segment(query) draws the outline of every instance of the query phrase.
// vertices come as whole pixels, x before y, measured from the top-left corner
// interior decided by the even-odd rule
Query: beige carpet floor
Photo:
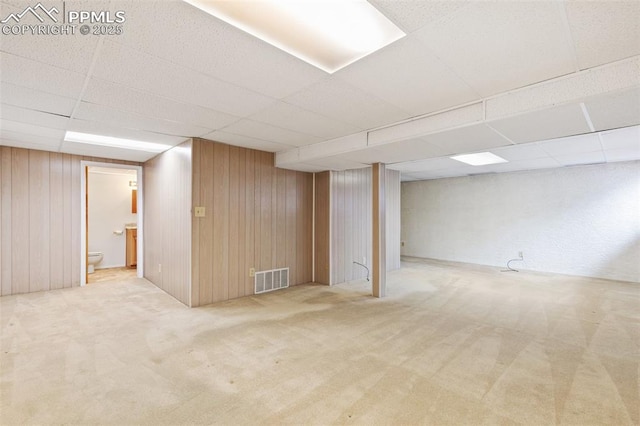
[[[145,280],[137,279],[41,293],[1,298],[0,424],[396,424],[528,424],[624,425],[640,423],[639,373],[640,351],[640,284],[533,273],[502,273],[495,268],[406,259],[402,270],[389,273],[387,299],[370,298],[370,284],[362,281],[331,287],[307,285],[194,309],[187,308]]]

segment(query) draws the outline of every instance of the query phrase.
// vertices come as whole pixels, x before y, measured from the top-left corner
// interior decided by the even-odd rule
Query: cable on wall
[[[356,261],[353,261],[353,263],[363,267],[366,269],[367,273],[367,275],[366,279],[369,283],[369,268],[365,265]]]
[[[524,259],[522,255],[521,257],[508,260],[506,265],[507,269],[503,270],[500,271],[503,272],[519,272],[519,270],[515,269],[510,266],[511,262],[518,261],[524,261]]]

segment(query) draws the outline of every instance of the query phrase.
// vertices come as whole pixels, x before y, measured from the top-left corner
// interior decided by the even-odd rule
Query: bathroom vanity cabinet
[[[133,229],[127,228],[126,231],[126,267],[131,268],[137,268],[137,229]]]

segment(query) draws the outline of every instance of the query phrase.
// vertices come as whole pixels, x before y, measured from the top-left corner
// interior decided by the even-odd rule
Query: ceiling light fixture
[[[475,166],[489,165],[490,164],[504,163],[508,162],[508,161],[492,153],[488,152],[482,152],[484,153],[467,154],[454,156],[450,157],[451,159]]]
[[[242,0],[230,1],[208,0],[183,0],[186,2],[246,32],[327,72],[332,73],[368,55],[407,35],[366,0]]]
[[[118,148],[150,152],[159,153],[172,148],[172,146],[156,143],[127,139],[78,132],[66,131],[64,141]]]

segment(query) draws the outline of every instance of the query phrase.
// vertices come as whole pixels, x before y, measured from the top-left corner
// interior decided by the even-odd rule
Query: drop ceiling
[[[124,10],[127,18],[122,36],[0,36],[0,145],[140,161],[156,155],[130,150],[85,145],[62,141],[66,130],[176,145],[187,138],[198,137],[278,153],[278,166],[309,171],[363,167],[373,162],[389,163],[408,180],[640,159],[640,65],[640,1],[569,1],[502,2],[370,0],[374,6],[407,33],[406,37],[330,75],[181,1],[66,0],[65,7],[88,10]],[[480,151],[491,151],[510,162],[482,167],[464,166],[447,156]],[[28,1],[0,0],[0,18],[26,8]]]

